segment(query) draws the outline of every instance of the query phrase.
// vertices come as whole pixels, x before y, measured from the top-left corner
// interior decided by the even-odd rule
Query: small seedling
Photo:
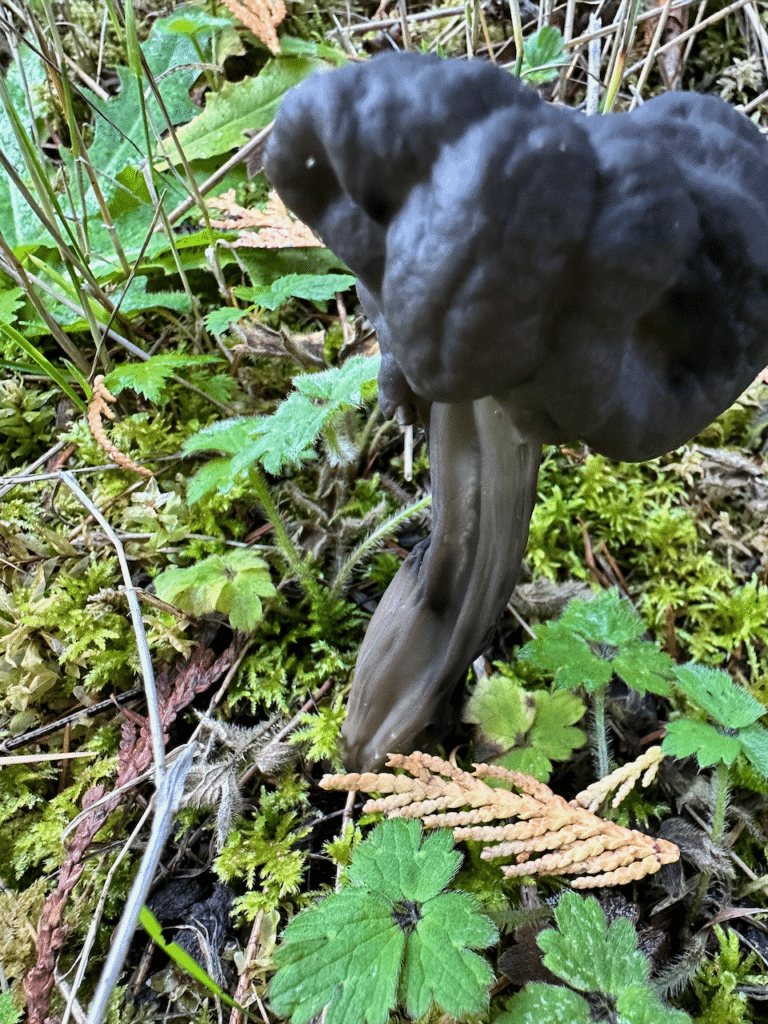
[[[228,615],[233,628],[248,632],[253,629],[262,616],[261,597],[273,597],[277,593],[271,580],[267,563],[251,550],[241,549],[218,555],[212,555],[186,568],[169,568],[155,578],[156,592],[161,599],[175,605],[188,614],[198,616],[215,611]]]
[[[539,670],[552,674],[557,687],[568,689],[584,688],[592,696],[595,719],[594,740],[598,755],[598,777],[603,778],[609,770],[604,721],[606,689],[614,673],[640,693],[650,692],[665,696],[670,696],[674,667],[672,659],[655,644],[641,639],[646,627],[631,604],[621,598],[615,589],[600,593],[589,602],[573,600],[560,619],[537,627],[537,637],[520,649],[519,658]]]
[[[559,930],[546,929],[536,939],[544,954],[543,963],[553,973],[564,980],[565,986],[530,983],[506,1004],[507,1011],[495,1019],[494,1024],[592,1024],[598,1021],[620,1024],[690,1024],[691,1018],[685,1013],[665,1006],[648,981],[649,965],[645,956],[637,947],[637,936],[631,921],[621,916],[608,927],[602,910],[594,896],[585,899],[572,892],[564,892],[554,914]]]
[[[495,675],[479,681],[464,713],[465,720],[478,725],[481,738],[497,752],[486,759],[505,768],[533,776],[541,782],[547,782],[552,772],[552,760],[567,760],[573,751],[585,743],[586,734],[574,725],[585,715],[585,705],[577,695],[561,690],[552,694],[544,690],[528,692],[515,680],[503,675]]]
[[[324,1024],[385,1024],[390,1012],[399,1004],[415,1017],[422,1017],[434,1003],[454,1018],[481,1012],[488,1007],[488,988],[494,978],[486,961],[473,950],[486,948],[497,939],[497,930],[468,892],[444,891],[458,869],[462,855],[454,849],[450,831],[437,831],[424,838],[419,822],[392,818],[377,825],[366,840],[355,849],[347,874],[349,883],[313,907],[301,912],[289,923],[275,958],[279,968],[269,988],[272,1007],[277,1014],[291,1017],[293,1024],[304,1024],[324,1009]]]

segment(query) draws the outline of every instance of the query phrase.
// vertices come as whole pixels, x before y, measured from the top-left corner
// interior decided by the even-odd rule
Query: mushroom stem
[[[473,660],[485,649],[519,576],[535,499],[541,445],[524,437],[513,423],[511,412],[493,396],[471,402],[431,405],[428,413],[430,462],[433,487],[433,529],[430,537],[407,557],[378,606],[359,652],[343,735],[345,763],[350,770],[368,770],[380,765],[388,752],[407,747],[429,726],[444,727],[450,720],[450,702]]]

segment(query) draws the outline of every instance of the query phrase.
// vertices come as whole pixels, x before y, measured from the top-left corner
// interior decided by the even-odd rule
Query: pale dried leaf
[[[232,189],[217,197],[209,198],[208,205],[211,209],[224,211],[227,216],[210,222],[215,229],[224,231],[237,230],[239,234],[238,240],[229,244],[233,247],[284,248],[297,247],[319,247],[323,244],[302,222],[292,218],[282,201],[274,191],[270,192],[267,202],[263,210],[242,207],[235,201],[235,191]]]
[[[274,53],[279,52],[279,43],[275,27],[282,22],[286,15],[285,0],[224,0],[226,7],[259,39]]]

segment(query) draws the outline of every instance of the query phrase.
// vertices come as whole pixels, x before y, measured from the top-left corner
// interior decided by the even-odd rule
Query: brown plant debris
[[[363,813],[379,811],[390,817],[419,818],[425,827],[450,827],[456,840],[474,840],[486,844],[481,858],[515,857],[516,863],[502,867],[505,877],[528,875],[577,875],[570,883],[575,889],[624,884],[658,871],[662,865],[679,860],[679,848],[665,840],[651,837],[600,818],[576,804],[570,804],[534,778],[493,765],[475,764],[472,774],[436,757],[417,752],[407,756],[390,753],[387,764],[409,774],[371,773],[323,776],[322,788],[388,794],[365,802]],[[495,779],[510,788],[492,788],[483,779]],[[485,825],[501,819],[505,824]]]
[[[111,403],[115,402],[115,397],[105,388],[103,375],[97,375],[93,382],[93,396],[89,405],[87,419],[92,435],[111,460],[124,469],[130,470],[148,479],[152,479],[153,475],[150,470],[136,463],[121,451],[107,438],[102,420],[102,416],[110,420],[115,420],[115,414],[111,407]]]
[[[118,755],[118,772],[113,792],[109,795],[103,785],[94,786],[83,795],[83,810],[93,809],[78,822],[73,838],[67,845],[56,888],[46,899],[37,929],[37,962],[24,980],[29,1024],[45,1024],[49,1019],[50,1000],[55,980],[55,969],[68,932],[64,914],[74,887],[83,874],[86,853],[107,818],[125,798],[124,788],[148,768],[152,760],[151,732],[148,720],[123,708],[124,721]],[[164,741],[168,740],[168,730],[177,716],[193,699],[223,676],[235,660],[238,651],[231,646],[217,658],[201,643],[187,661],[172,671],[166,666],[156,679]]]
[[[274,53],[279,52],[280,47],[275,27],[282,22],[286,15],[286,9],[284,0],[233,0],[224,0],[226,7],[259,39]]]
[[[219,196],[208,199],[208,207],[226,212],[225,218],[210,221],[213,227],[221,231],[237,230],[239,234],[238,240],[229,244],[233,247],[284,248],[297,247],[320,247],[322,243],[303,222],[292,218],[282,201],[275,192],[271,192],[263,210],[242,207],[235,201],[235,189],[231,189]]]

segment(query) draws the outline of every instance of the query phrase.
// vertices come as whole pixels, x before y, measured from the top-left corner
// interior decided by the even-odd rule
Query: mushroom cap
[[[379,399],[387,416],[414,399],[445,404],[495,396],[511,411],[516,425],[529,438],[549,443],[580,439],[609,457],[632,461],[654,457],[684,443],[732,403],[768,361],[768,144],[752,124],[723,101],[693,93],[670,93],[649,101],[630,113],[587,118],[574,110],[546,103],[530,88],[494,65],[411,54],[389,54],[312,77],[287,95],[276,119],[266,154],[266,173],[283,199],[356,273],[361,302],[377,329],[383,357]]]

